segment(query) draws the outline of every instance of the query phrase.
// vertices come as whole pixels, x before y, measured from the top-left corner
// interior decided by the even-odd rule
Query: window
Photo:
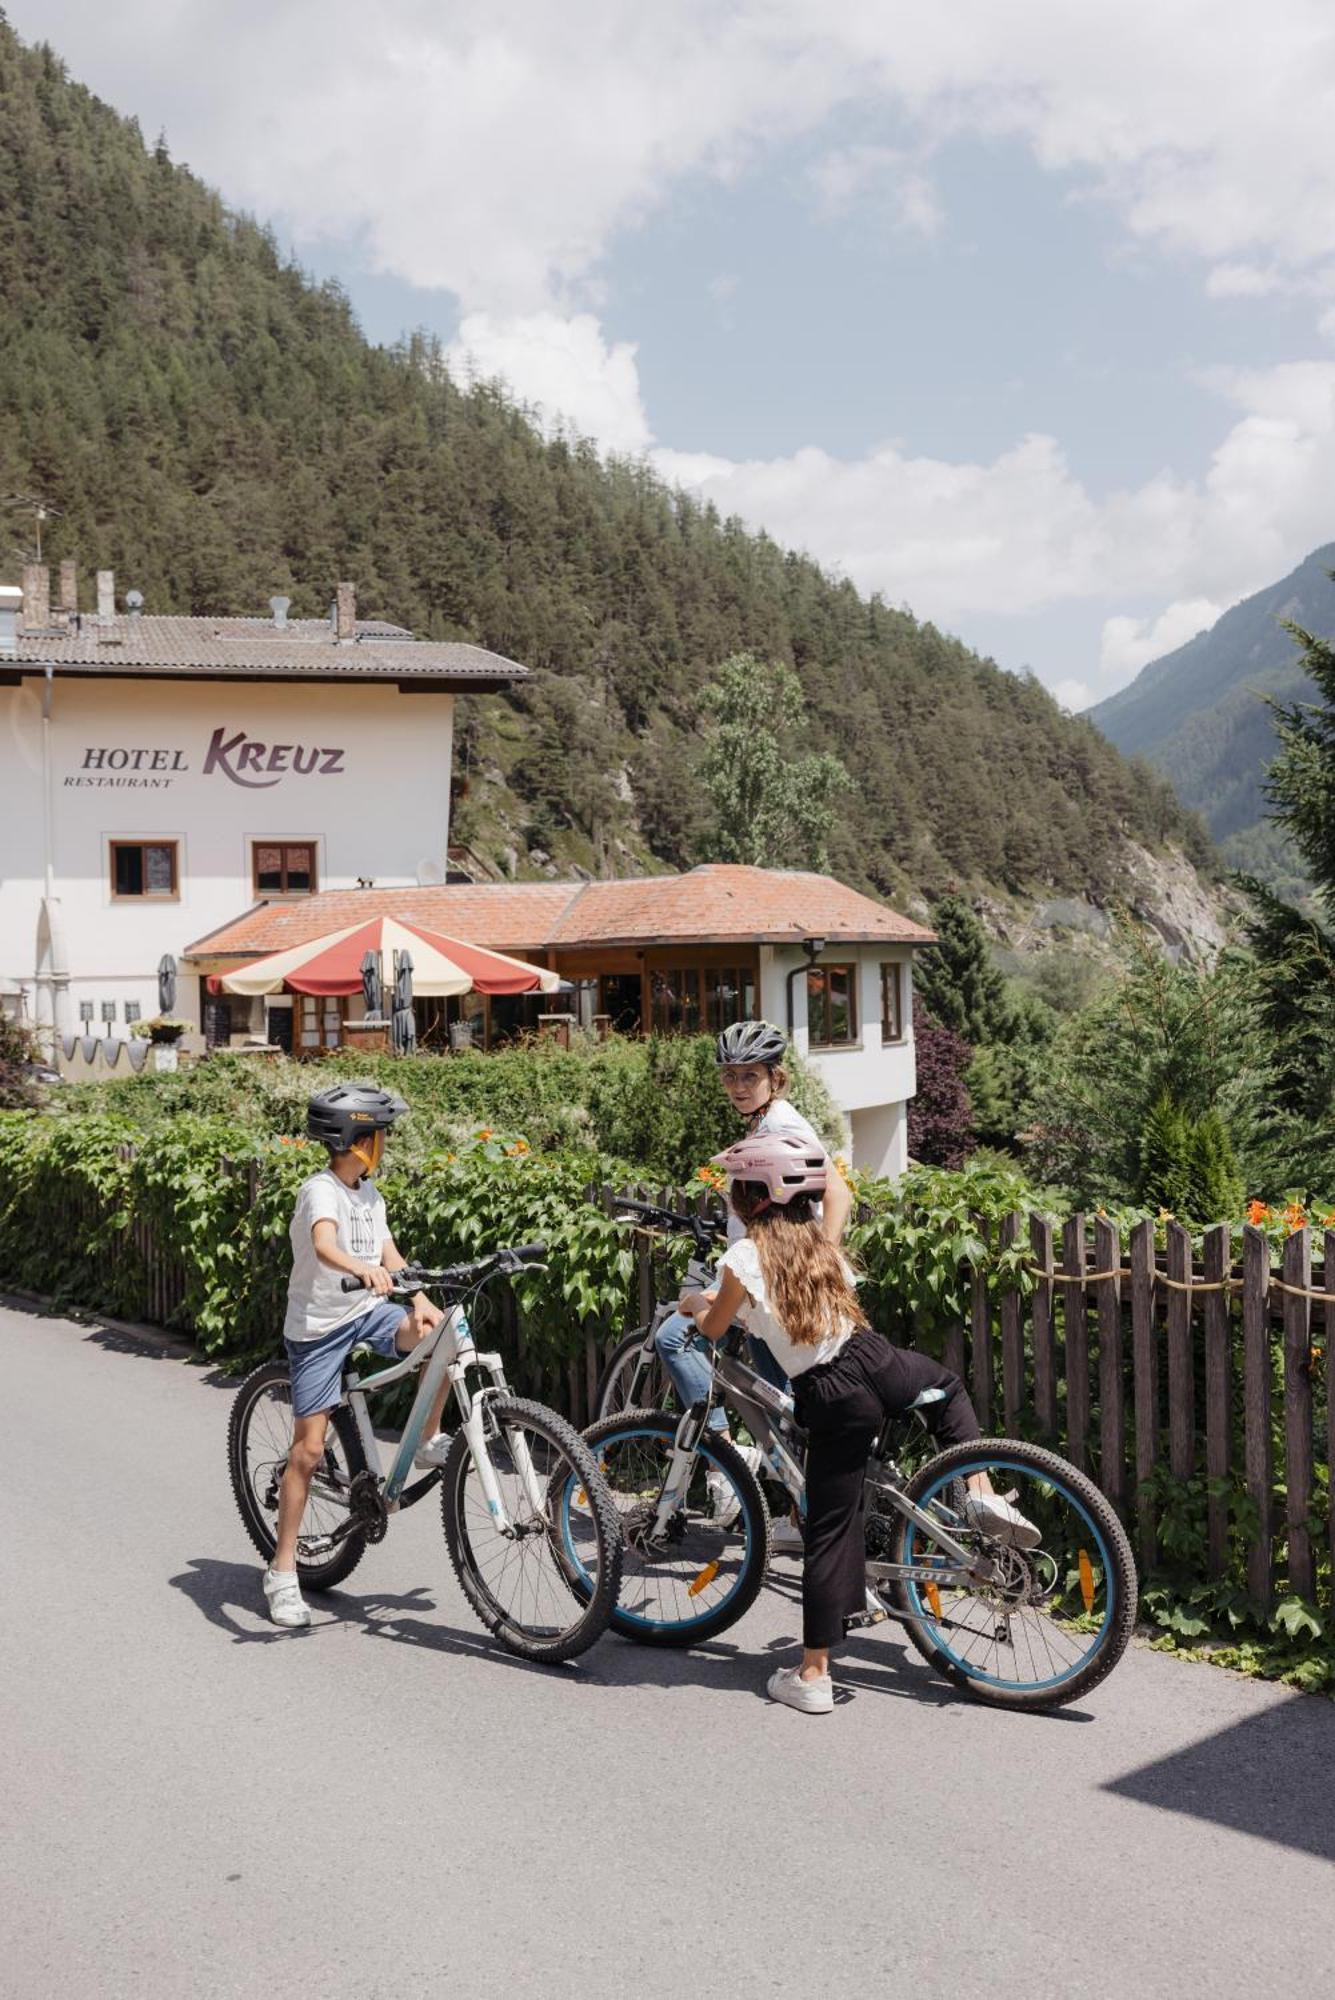
[[[812,1047],[834,1047],[854,1044],[857,1039],[856,986],[857,967],[853,964],[812,966],[807,973],[807,986],[809,1042]]]
[[[308,1054],[339,1047],[342,1039],[344,1003],[340,997],[298,995],[294,997],[293,1010],[296,1021],[296,1054]]]
[[[300,894],[315,893],[317,886],[314,842],[254,842],[252,848],[253,884],[256,894]]]
[[[112,841],[110,845],[111,894],[118,899],[140,898],[173,899],[178,896],[178,845],[175,841],[153,842]]]
[[[881,1028],[883,1045],[904,1040],[903,981],[903,967],[897,962],[883,962],[880,968],[881,982]]]
[[[651,972],[652,1031],[661,1034],[679,1033],[694,1034],[700,1032],[700,972],[693,968],[671,968]]]
[[[705,991],[706,1025],[708,1032],[715,1035],[735,1022],[754,1017],[754,984],[750,968],[707,969],[704,975]]]

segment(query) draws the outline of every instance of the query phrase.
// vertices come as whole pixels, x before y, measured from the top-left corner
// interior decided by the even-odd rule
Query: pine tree
[[[1144,1205],[1184,1218],[1188,1210],[1190,1189],[1190,1140],[1187,1123],[1182,1112],[1166,1090],[1154,1102],[1146,1119],[1141,1138],[1138,1197]]]

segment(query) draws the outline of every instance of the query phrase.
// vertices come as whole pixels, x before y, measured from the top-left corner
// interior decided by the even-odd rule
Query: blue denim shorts
[[[342,1377],[347,1359],[355,1346],[365,1345],[381,1356],[392,1357],[396,1352],[396,1336],[407,1315],[403,1303],[381,1298],[353,1319],[338,1326],[325,1336],[303,1342],[284,1341],[289,1363],[294,1417],[304,1417],[334,1408],[342,1397]]]

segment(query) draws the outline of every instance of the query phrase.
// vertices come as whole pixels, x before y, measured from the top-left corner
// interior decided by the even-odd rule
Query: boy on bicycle
[[[407,1307],[389,1298],[395,1275],[407,1264],[390,1234],[385,1204],[372,1179],[383,1158],[385,1135],[408,1107],[396,1094],[365,1083],[341,1083],[314,1094],[308,1103],[307,1135],[328,1148],[328,1164],[302,1183],[290,1227],[293,1261],[283,1334],[292,1377],[293,1437],[280,1487],[277,1544],[262,1584],[272,1620],[283,1627],[302,1627],[311,1622],[295,1569],[299,1531],[313,1474],[323,1458],[329,1413],[340,1402],[344,1369],[354,1346],[365,1345],[386,1358],[405,1354],[435,1329],[444,1315],[422,1292]],[[448,1440],[439,1434],[447,1380],[427,1422],[428,1440],[415,1456],[424,1466],[439,1463]],[[358,1278],[365,1290],[348,1294],[342,1287],[345,1276]]]

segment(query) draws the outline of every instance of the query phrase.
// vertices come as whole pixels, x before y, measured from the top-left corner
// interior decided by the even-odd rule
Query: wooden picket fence
[[[1207,1483],[1205,1572],[1222,1577],[1238,1496],[1248,1501],[1247,1591],[1259,1606],[1270,1605],[1280,1587],[1311,1601],[1335,1592],[1335,1399],[1328,1394],[1326,1366],[1335,1325],[1335,1230],[1296,1229],[1277,1254],[1263,1230],[1246,1225],[1237,1260],[1227,1224],[1208,1229],[1198,1258],[1188,1231],[1170,1220],[1161,1251],[1149,1220],[1132,1227],[1126,1240],[1105,1216],[1072,1215],[1060,1224],[1016,1212],[999,1229],[1000,1247],[1028,1243],[1032,1292],[990,1297],[985,1268],[974,1273],[969,1319],[947,1328],[942,1358],[968,1382],[984,1433],[1022,1434],[1050,1441],[1097,1481],[1133,1529],[1142,1569],[1153,1569],[1160,1555],[1159,1496],[1198,1480]],[[581,1425],[591,1419],[601,1367],[624,1329],[589,1323],[580,1349],[558,1364],[528,1351],[511,1302],[498,1293],[496,1323],[487,1337],[501,1345],[519,1386],[554,1403]],[[113,1256],[142,1273],[139,1312],[149,1321],[168,1323],[183,1302],[187,1275],[145,1222],[136,1222]],[[651,1241],[637,1234],[635,1294],[640,1318],[648,1318],[662,1276]],[[665,1190],[635,1190],[652,1199],[685,1204]],[[238,1166],[254,1195],[255,1163]],[[607,1204],[614,1190],[589,1190]]]

